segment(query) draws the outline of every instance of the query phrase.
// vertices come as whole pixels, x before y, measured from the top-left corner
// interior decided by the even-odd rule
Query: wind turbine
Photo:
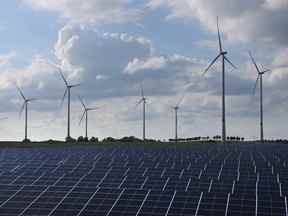
[[[206,69],[203,74],[203,75],[207,73],[208,71],[221,56],[222,58],[222,142],[225,143],[226,141],[226,118],[225,101],[225,62],[228,62],[233,68],[237,69],[237,68],[227,57],[227,51],[224,51],[222,47],[222,43],[220,34],[219,25],[219,21],[217,16],[217,27],[218,37],[219,49],[219,53]]]
[[[141,98],[139,102],[138,101],[137,106],[141,104],[142,103],[143,108],[142,112],[143,110],[143,142],[146,138],[146,124],[145,126],[146,122],[146,109],[147,99],[144,95],[144,92],[142,84],[141,85]]]
[[[178,113],[180,106],[180,105],[183,100],[185,95],[183,94],[180,99],[174,107],[172,107],[175,113],[175,140],[177,143],[178,139]]]
[[[21,107],[19,114],[21,116],[25,108],[25,137],[24,141],[28,141],[27,135],[28,121],[28,106],[29,102],[36,100],[35,98],[26,98],[24,95],[24,94],[21,89],[17,86],[17,88],[19,92],[19,93],[23,99],[24,101],[23,105]]]
[[[98,110],[99,108],[100,107],[90,108],[86,107],[86,106],[82,98],[79,95],[79,99],[84,109],[83,114],[80,120],[79,124],[81,124],[82,121],[85,115],[85,138],[88,139],[88,113],[89,111]]]
[[[256,69],[258,74],[257,77],[253,92],[255,93],[258,83],[259,79],[260,81],[260,141],[263,142],[264,140],[263,123],[263,89],[262,76],[267,72],[271,70],[260,70],[258,66],[251,53],[250,51],[249,54],[249,55]]]
[[[70,108],[71,94],[71,90],[72,88],[80,86],[80,84],[73,85],[69,85],[69,84],[65,78],[60,68],[58,67],[59,72],[65,84],[66,88],[62,99],[61,104],[62,105],[66,96],[67,92],[68,94],[68,98],[67,109],[68,113],[67,118],[67,135],[66,140],[69,141],[67,140],[71,139],[70,134]]]

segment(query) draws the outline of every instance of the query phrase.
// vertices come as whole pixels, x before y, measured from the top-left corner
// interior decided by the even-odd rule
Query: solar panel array
[[[252,144],[227,146],[217,145],[208,145],[174,148],[176,147],[91,147],[43,149],[0,149],[0,215],[70,215],[82,215],[153,216],[217,215],[234,216],[243,215],[280,216],[287,215],[288,174],[287,165],[288,146],[276,144],[266,145],[257,145]]]

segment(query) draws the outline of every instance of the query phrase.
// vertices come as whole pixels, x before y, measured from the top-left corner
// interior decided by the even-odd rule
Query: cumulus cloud
[[[205,60],[187,57],[179,54],[167,55],[158,55],[151,41],[142,37],[133,36],[126,34],[110,33],[106,33],[74,27],[67,25],[59,31],[58,38],[54,48],[56,57],[67,79],[72,83],[81,83],[81,87],[74,91],[78,94],[85,96],[88,100],[93,101],[105,98],[109,99],[113,98],[134,96],[138,97],[139,93],[139,84],[143,82],[146,95],[157,97],[178,95],[186,89],[192,93],[207,93],[218,96],[221,94],[221,76],[219,72],[211,71],[206,78],[201,77],[200,75],[207,64]],[[55,100],[60,98],[64,87],[63,83],[56,68],[51,65],[50,61],[40,56],[35,56],[31,64],[25,68],[13,68],[2,72],[3,82],[0,83],[3,88],[13,87],[13,81],[27,89],[28,93],[35,94],[35,88],[41,97],[47,98]],[[227,72],[227,79],[229,82],[227,93],[230,95],[241,95],[246,94],[250,89],[251,81],[240,77],[238,73],[234,73]]]
[[[90,95],[93,89],[93,98],[109,97],[132,96],[138,93],[139,83],[143,82],[149,91],[147,93],[151,95],[163,95],[176,93],[178,88],[186,84],[202,67],[203,61],[179,55],[157,55],[151,41],[142,37],[132,36],[126,34],[108,33],[102,33],[95,31],[66,26],[60,30],[58,40],[55,46],[55,53],[68,77],[75,79],[83,84],[82,93]]]
[[[226,34],[229,39],[238,41],[251,42],[251,41],[268,43],[274,45],[287,45],[288,42],[287,37],[287,28],[284,27],[288,25],[288,5],[286,0],[236,0],[232,1],[228,0],[221,0],[216,2],[212,0],[152,0],[147,4],[153,9],[161,7],[169,8],[170,12],[167,18],[196,19],[200,21],[204,27],[211,31],[216,31],[216,16],[219,16],[221,21],[221,30]]]
[[[175,54],[173,55],[160,55],[156,54],[155,49],[151,41],[142,37],[132,36],[127,34],[109,33],[101,33],[97,31],[73,27],[69,25],[64,27],[59,31],[58,38],[54,47],[55,56],[57,61],[54,60],[61,68],[70,83],[81,83],[81,88],[73,90],[77,94],[85,96],[88,100],[93,101],[105,98],[111,98],[135,96],[139,96],[139,84],[143,82],[147,95],[153,96],[174,95],[178,93],[185,85],[190,83],[192,77],[197,75],[203,65],[203,61]],[[30,65],[23,67],[7,67],[0,70],[1,78],[0,86],[9,98],[11,89],[15,89],[16,83],[22,87],[28,95],[44,98],[47,100],[59,100],[64,89],[64,85],[59,75],[58,71],[49,60],[42,56],[36,55],[32,60]],[[54,106],[48,106],[44,111],[50,108],[54,108]],[[15,96],[18,93],[13,91]]]
[[[158,57],[152,57],[146,60],[140,60],[136,58],[131,62],[129,62],[127,66],[123,71],[129,74],[133,74],[138,71],[147,70],[155,70],[160,69],[164,67],[166,63],[165,58],[162,56]]]
[[[36,9],[40,9],[49,11],[54,12],[60,15],[60,17],[67,19],[73,23],[82,24],[99,24],[116,23],[135,22],[141,15],[141,10],[136,7],[131,0],[84,0],[86,1],[78,0],[22,0],[27,4],[31,6]]]
[[[0,88],[3,90],[11,89],[11,88],[15,87],[16,84],[23,86],[39,86],[41,80],[43,87],[43,82],[45,82],[47,75],[51,75],[51,67],[45,59],[39,55],[34,56],[32,60],[31,64],[24,68],[14,67],[10,63],[10,57],[15,57],[15,55],[12,55],[8,54],[9,58],[8,57],[6,64],[9,66],[2,67],[0,71],[1,76],[2,78],[0,82]]]
[[[288,62],[287,58],[288,52],[288,48],[283,48],[285,49],[282,49],[277,53],[273,59],[272,64],[271,66],[273,70],[269,77],[270,85],[277,84],[275,85],[274,86],[276,91],[276,89],[279,89],[286,90],[287,86],[288,76]]]

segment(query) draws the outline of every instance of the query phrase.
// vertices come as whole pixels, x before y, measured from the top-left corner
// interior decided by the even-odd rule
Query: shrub
[[[66,139],[66,142],[76,142],[76,139],[75,139],[71,137],[66,137],[65,141]]]
[[[83,142],[84,141],[84,137],[83,136],[79,136],[77,140],[77,142]]]
[[[30,143],[32,141],[29,139],[25,139],[21,142],[26,143]]]
[[[98,143],[99,141],[99,139],[93,136],[92,138],[91,136],[90,142]]]

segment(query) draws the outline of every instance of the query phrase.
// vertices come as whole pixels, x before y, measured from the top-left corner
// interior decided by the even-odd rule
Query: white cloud
[[[203,26],[211,31],[216,31],[216,17],[219,16],[221,23],[221,30],[227,35],[229,39],[234,40],[247,42],[258,42],[267,43],[273,46],[278,45],[288,44],[287,33],[287,28],[284,27],[288,25],[288,5],[286,0],[232,0],[218,0],[220,1],[208,0],[150,0],[149,6],[153,8],[164,7],[168,8],[171,11],[167,18],[196,19],[200,21]]]
[[[83,69],[79,74],[79,80],[83,85],[79,90],[81,95],[85,96],[91,101],[97,100],[105,98],[110,101],[113,98],[133,96],[138,98],[139,92],[139,83],[144,82],[145,91],[149,96],[174,95],[183,90],[183,86],[190,82],[194,72],[196,75],[204,63],[198,60],[179,55],[163,56],[156,55],[152,43],[147,39],[140,37],[133,37],[125,34],[105,33],[104,34],[93,31],[86,31],[76,28],[68,28],[64,27],[60,32],[56,48],[56,53],[62,53],[57,55],[60,61]],[[71,40],[76,34],[78,39],[73,41],[71,47]],[[69,76],[70,71],[68,69],[65,73]],[[67,39],[62,40],[64,34]]]
[[[136,58],[129,62],[127,66],[124,70],[124,72],[129,74],[133,74],[138,71],[145,70],[157,70],[162,68],[165,66],[166,62],[165,58],[162,56],[158,57],[152,57],[146,60],[141,60]]]
[[[269,8],[274,9],[278,9],[287,8],[288,6],[288,1],[284,0],[266,0],[264,5],[269,9]]]
[[[13,65],[10,65],[10,60],[9,62],[10,57],[14,57],[14,55],[10,55],[10,54],[6,56],[11,56],[6,60],[8,61],[5,63],[9,65],[2,68],[1,67],[0,73],[1,77],[0,84],[0,88],[4,90],[15,87],[16,84],[23,86],[39,85],[40,80],[43,79],[43,81],[47,81],[45,76],[51,75],[51,67],[46,60],[42,57],[38,55],[34,56],[30,65],[25,68],[21,68],[13,67]],[[44,86],[44,83],[40,84]]]
[[[285,49],[281,49],[274,58],[272,64],[272,72],[269,77],[270,83],[272,85],[274,84],[277,89],[281,87],[283,90],[283,88],[286,89],[287,88],[288,74],[288,61],[287,57],[288,53],[288,48],[283,48]]]
[[[27,4],[31,6],[36,9],[40,9],[49,11],[57,13],[61,17],[67,19],[73,23],[82,24],[100,24],[115,23],[136,22],[141,15],[141,10],[136,8],[132,3],[134,1],[128,0],[70,0],[22,0]]]

